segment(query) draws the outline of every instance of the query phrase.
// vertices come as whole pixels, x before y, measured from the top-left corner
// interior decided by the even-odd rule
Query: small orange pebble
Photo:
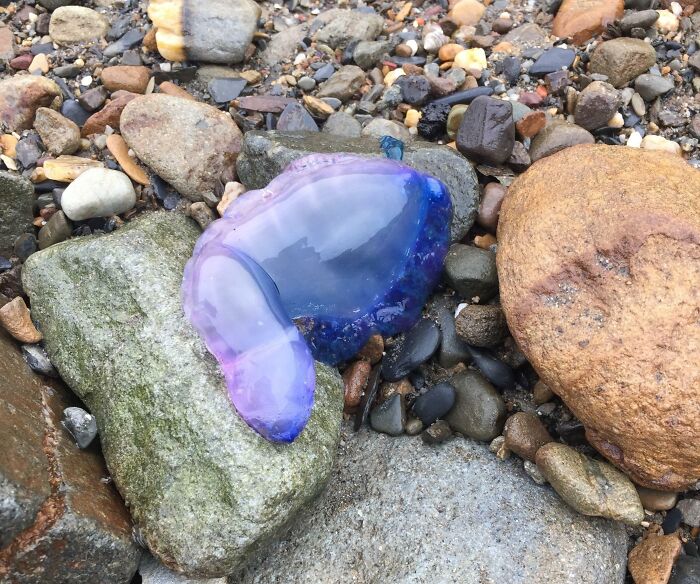
[[[410,13],[413,7],[412,2],[406,2],[400,10],[396,15],[394,20],[398,22],[402,22]]]
[[[0,146],[3,154],[11,158],[16,158],[16,148],[18,141],[16,137],[11,134],[5,134],[0,137]]]
[[[501,53],[511,54],[515,52],[515,47],[510,43],[506,41],[502,41],[494,45],[491,49],[492,52]]]
[[[482,249],[489,249],[493,245],[497,244],[497,238],[490,234],[486,234],[481,236],[476,236],[474,240],[474,244],[478,247]]]
[[[454,141],[453,141],[449,143],[448,142],[447,146],[452,148],[456,150],[457,150],[456,142]]]
[[[145,172],[128,153],[128,146],[123,138],[117,134],[112,134],[107,139],[106,143],[109,150],[125,172],[131,179],[140,184],[146,186],[150,185],[150,180]]]
[[[547,88],[543,85],[539,85],[536,89],[536,93],[542,97],[544,98],[548,96],[548,92]]]
[[[440,70],[448,70],[452,68],[454,62],[450,61],[449,62],[445,62],[440,65]]]
[[[34,226],[40,228],[44,226],[46,222],[41,216],[34,218],[33,222],[32,222]]]
[[[190,100],[196,101],[195,97],[185,90],[174,83],[170,81],[165,81],[159,85],[160,91],[165,94]]]

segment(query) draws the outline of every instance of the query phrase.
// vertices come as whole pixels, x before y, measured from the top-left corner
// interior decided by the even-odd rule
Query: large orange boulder
[[[664,153],[598,145],[585,145],[569,148],[537,162],[512,184],[501,210],[498,231],[498,269],[502,304],[512,334],[546,384],[559,395],[586,427],[589,442],[640,485],[663,490],[684,490],[700,480],[700,274],[700,173],[681,159]]]

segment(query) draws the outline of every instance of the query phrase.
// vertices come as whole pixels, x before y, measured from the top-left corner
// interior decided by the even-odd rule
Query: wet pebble
[[[318,132],[319,128],[313,118],[306,109],[300,104],[295,102],[287,105],[281,114],[277,123],[277,130],[296,131],[303,131]]]
[[[450,410],[454,404],[455,400],[455,389],[448,383],[443,382],[431,388],[426,392],[418,397],[414,403],[412,412],[417,417],[427,426],[431,425],[437,420],[444,417]]]
[[[675,507],[678,498],[678,494],[673,492],[661,491],[656,490],[643,487],[637,486],[637,490],[641,501],[644,508],[651,511],[667,511]]]
[[[538,449],[553,440],[553,439],[536,414],[525,412],[518,412],[507,419],[504,429],[505,447],[522,458],[534,462]]]
[[[692,527],[700,527],[700,499],[692,498],[687,498],[678,502],[677,509],[681,511],[683,523]]]
[[[635,583],[659,584],[668,582],[674,562],[681,552],[681,541],[676,535],[666,536],[648,533],[644,539],[631,550],[628,560],[628,569]]]
[[[477,298],[482,302],[486,301],[495,296],[498,290],[498,278],[496,268],[496,257],[493,252],[462,244],[453,244],[450,248],[445,263],[445,277],[448,284],[463,298],[469,301]]]
[[[452,436],[452,432],[448,423],[444,420],[438,420],[422,432],[421,438],[425,444],[432,445],[438,444],[446,441]]]
[[[558,47],[554,47],[545,51],[535,62],[529,69],[529,74],[535,76],[542,76],[563,69],[568,69],[573,63],[576,53],[574,49],[566,49]]]
[[[368,361],[360,360],[354,362],[343,372],[342,376],[344,383],[344,407],[346,412],[353,412],[359,405],[370,375],[372,367]]]
[[[619,93],[613,86],[608,83],[598,81],[594,81],[585,87],[578,97],[575,110],[575,120],[578,125],[588,130],[592,130],[605,126],[614,115],[621,103]]]
[[[64,409],[61,424],[71,435],[81,449],[87,448],[97,435],[97,426],[95,417],[83,409],[78,407],[69,407]]]
[[[462,341],[470,345],[480,347],[492,347],[498,344],[508,333],[507,324],[503,312],[499,306],[493,305],[482,305],[472,304],[464,307],[456,317],[456,330],[459,337]]]
[[[58,378],[59,376],[44,349],[39,344],[26,344],[22,346],[22,353],[29,367],[36,372],[52,378]]]
[[[445,417],[453,431],[477,440],[490,441],[501,434],[506,416],[506,408],[502,397],[492,385],[481,375],[477,372],[469,370],[451,377],[450,382],[455,391],[455,402],[451,410]]]
[[[515,127],[512,114],[512,106],[509,102],[485,96],[475,98],[464,114],[456,139],[458,150],[466,156],[489,163],[502,164],[509,159],[513,150],[515,139]]]
[[[120,171],[103,168],[92,168],[85,171],[66,188],[61,199],[62,208],[67,217],[75,221],[99,217],[104,217],[125,212],[132,208],[136,202],[136,193],[128,176]]]
[[[432,320],[423,319],[410,330],[403,338],[388,349],[382,364],[382,375],[386,381],[397,381],[405,377],[434,354],[440,343],[440,330]]]
[[[665,94],[674,89],[675,86],[672,78],[649,74],[643,74],[635,79],[635,91],[646,101],[652,101],[658,97]]]
[[[404,431],[405,419],[406,417],[403,396],[396,394],[370,412],[370,425],[375,431],[395,436],[401,435]]]
[[[698,584],[700,581],[700,558],[689,556],[680,556],[673,568],[671,578],[669,579],[668,584]]]

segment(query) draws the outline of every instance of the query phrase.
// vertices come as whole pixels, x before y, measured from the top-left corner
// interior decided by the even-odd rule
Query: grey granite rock
[[[12,255],[15,241],[17,237],[24,233],[33,233],[33,209],[35,197],[33,185],[29,180],[18,174],[9,172],[0,172],[0,255],[8,257]]]
[[[416,437],[391,437],[363,430],[356,434],[344,433],[337,468],[327,490],[309,515],[299,521],[288,537],[277,542],[262,555],[260,560],[229,579],[230,584],[390,583],[395,584],[492,584],[621,584],[625,578],[626,534],[620,524],[584,517],[570,510],[549,487],[537,486],[523,470],[521,462],[514,457],[502,463],[484,446],[460,438],[435,446],[428,446]]]
[[[382,30],[384,22],[380,14],[340,9],[332,9],[319,15],[317,19],[325,24],[316,35],[316,40],[333,48],[345,47],[351,41],[356,39],[365,40],[374,40]]]
[[[182,271],[200,231],[193,221],[175,213],[157,212],[146,216],[109,235],[76,239],[31,255],[23,270],[23,282],[32,302],[32,313],[44,333],[46,349],[58,371],[96,417],[105,458],[115,482],[151,551],[169,567],[196,577],[221,577],[232,572],[257,549],[261,542],[278,534],[297,512],[315,498],[326,483],[336,452],[343,401],[343,387],[337,372],[322,365],[317,368],[316,402],[308,425],[292,445],[273,444],[260,437],[236,414],[217,364],[182,313],[179,296]]]
[[[377,139],[340,137],[323,132],[315,134],[254,131],[245,134],[241,152],[237,161],[238,178],[250,189],[264,187],[291,162],[312,153],[346,152],[373,157],[383,156]],[[479,189],[476,175],[469,161],[451,148],[413,140],[406,145],[403,162],[423,172],[433,175],[444,183],[450,192],[454,213],[451,231],[452,241],[459,241],[466,235],[474,222],[479,201]]]

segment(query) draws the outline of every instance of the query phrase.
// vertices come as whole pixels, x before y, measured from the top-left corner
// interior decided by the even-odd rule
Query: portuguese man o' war
[[[246,192],[229,205],[223,217],[210,225],[198,241],[185,270],[182,289],[184,311],[220,364],[232,402],[243,419],[263,437],[276,442],[292,442],[305,426],[312,410],[315,381],[314,358],[331,365],[353,357],[374,333],[391,336],[410,328],[417,320],[428,296],[440,276],[448,247],[452,208],[448,191],[440,181],[391,159],[369,159],[347,154],[315,155],[296,160],[264,189]]]

